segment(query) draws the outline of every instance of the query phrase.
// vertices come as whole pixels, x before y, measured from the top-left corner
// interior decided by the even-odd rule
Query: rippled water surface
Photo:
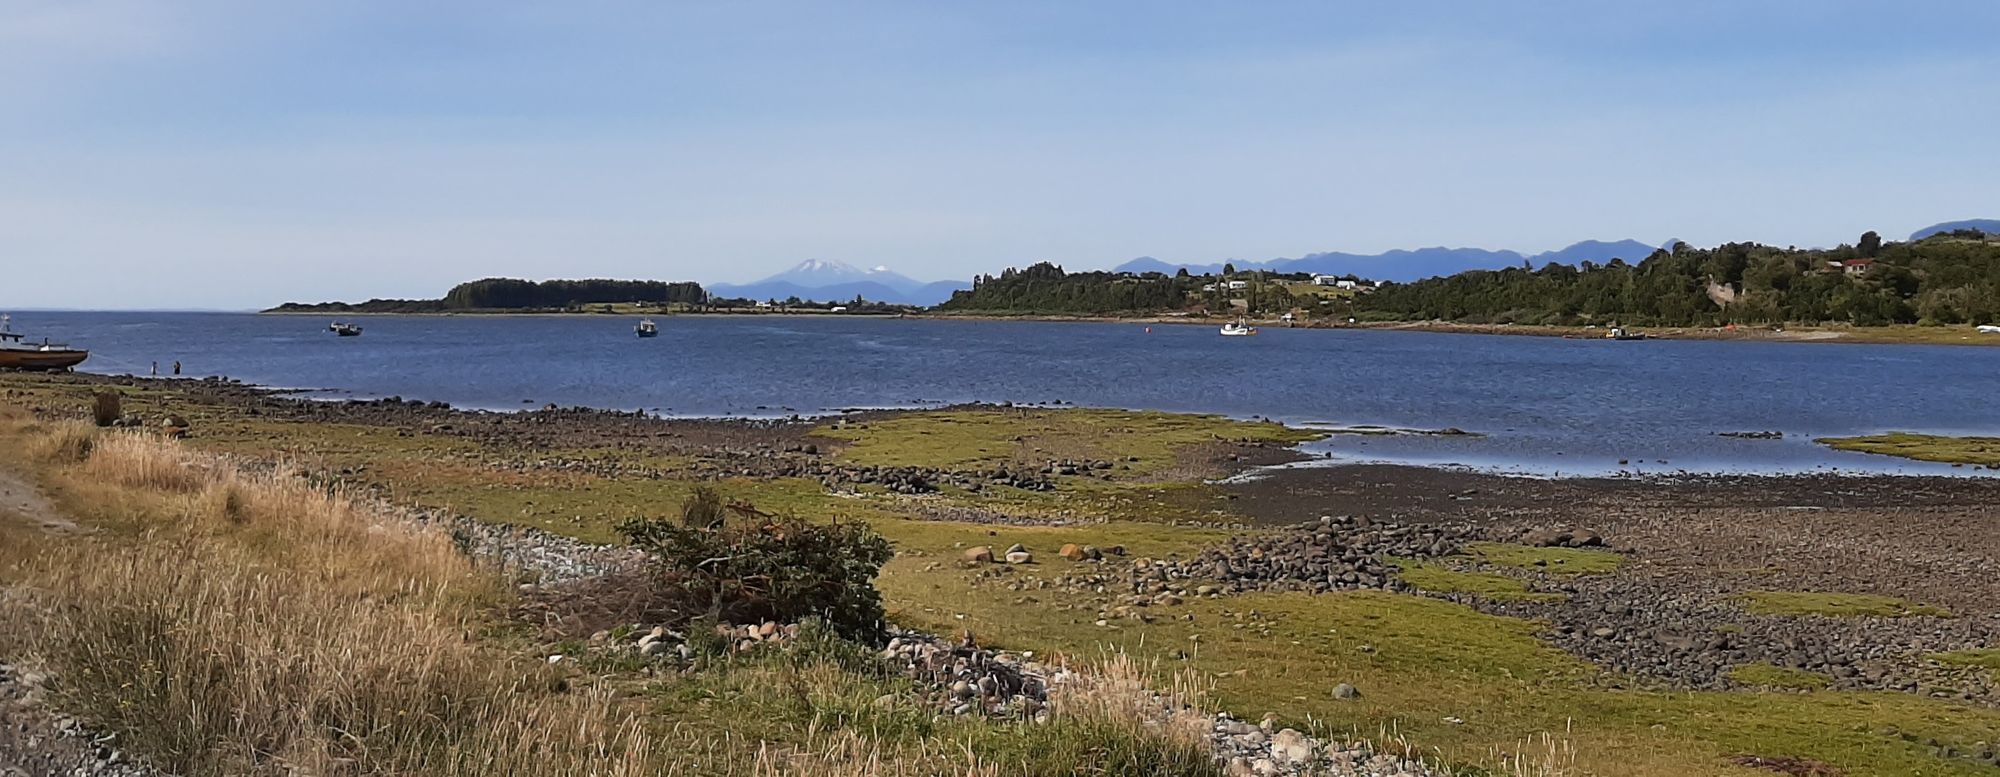
[[[92,349],[89,372],[146,374],[152,362],[182,361],[188,376],[222,375],[265,385],[311,389],[319,396],[400,396],[486,409],[516,409],[554,403],[691,415],[774,415],[971,401],[1046,402],[1259,416],[1300,424],[1466,430],[1477,437],[1342,435],[1310,447],[1339,461],[1376,460],[1564,474],[1616,472],[1844,470],[1967,474],[1967,470],[1822,450],[1812,437],[1895,430],[2000,434],[2000,348],[1676,341],[1615,342],[1408,332],[1268,329],[1255,338],[1224,338],[1205,326],[907,320],[834,317],[669,317],[657,339],[634,338],[631,318],[577,316],[365,317],[362,338],[334,338],[325,318],[242,314],[45,312],[16,314],[15,330]],[[1747,440],[1717,436],[1737,431],[1780,431],[1784,440]]]

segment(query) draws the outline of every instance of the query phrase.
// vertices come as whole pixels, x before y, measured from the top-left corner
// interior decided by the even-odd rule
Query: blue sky
[[[1827,245],[1876,229],[1895,238],[1937,220],[1999,216],[2000,3],[1918,2],[879,3],[324,3],[0,0],[0,307],[251,308],[287,301],[436,295],[455,282],[483,276],[753,280],[810,257],[890,267],[922,279],[953,278],[1046,259],[1074,267],[1105,267],[1139,255],[1197,262],[1437,245],[1547,250],[1584,238]]]

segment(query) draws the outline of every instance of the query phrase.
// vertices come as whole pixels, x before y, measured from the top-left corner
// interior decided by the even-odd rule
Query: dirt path
[[[0,520],[21,522],[51,533],[71,533],[79,530],[76,524],[60,516],[53,507],[34,486],[10,471],[0,468]]]

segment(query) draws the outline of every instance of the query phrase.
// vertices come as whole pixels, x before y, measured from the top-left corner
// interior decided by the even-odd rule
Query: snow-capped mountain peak
[[[905,291],[922,286],[922,283],[896,273],[885,266],[878,266],[864,270],[840,261],[820,259],[806,259],[785,272],[767,278],[764,282],[785,281],[808,287],[823,286],[864,281],[878,283],[900,291]]]
[[[798,297],[825,300],[847,300],[858,294],[873,300],[925,305],[936,304],[949,296],[953,290],[970,286],[961,282],[924,283],[899,274],[885,266],[878,265],[866,270],[835,260],[807,259],[780,273],[750,284],[711,284],[710,290],[722,296],[744,296],[756,299]]]

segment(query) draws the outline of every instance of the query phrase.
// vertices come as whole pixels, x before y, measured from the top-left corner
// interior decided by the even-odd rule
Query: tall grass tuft
[[[147,514],[181,517],[181,523],[148,527],[139,543],[106,538],[51,544],[25,565],[34,607],[15,608],[36,619],[29,647],[62,678],[62,701],[89,719],[122,733],[129,746],[168,771],[185,775],[309,773],[323,775],[652,774],[671,767],[672,759],[607,690],[588,685],[572,690],[559,670],[475,642],[499,580],[456,552],[448,538],[295,478],[246,472],[153,437],[106,434],[79,468],[88,477],[71,480],[72,498],[123,505],[144,494],[164,504]]]
[[[99,436],[84,459],[83,474],[110,484],[136,489],[183,493],[193,492],[208,484],[215,474],[203,466],[207,462],[179,447],[165,444],[157,438],[135,433],[106,433]]]
[[[22,421],[20,427],[31,435],[27,447],[30,455],[40,460],[69,463],[83,461],[91,454],[99,433],[96,427],[80,421],[65,421],[46,426]]]

